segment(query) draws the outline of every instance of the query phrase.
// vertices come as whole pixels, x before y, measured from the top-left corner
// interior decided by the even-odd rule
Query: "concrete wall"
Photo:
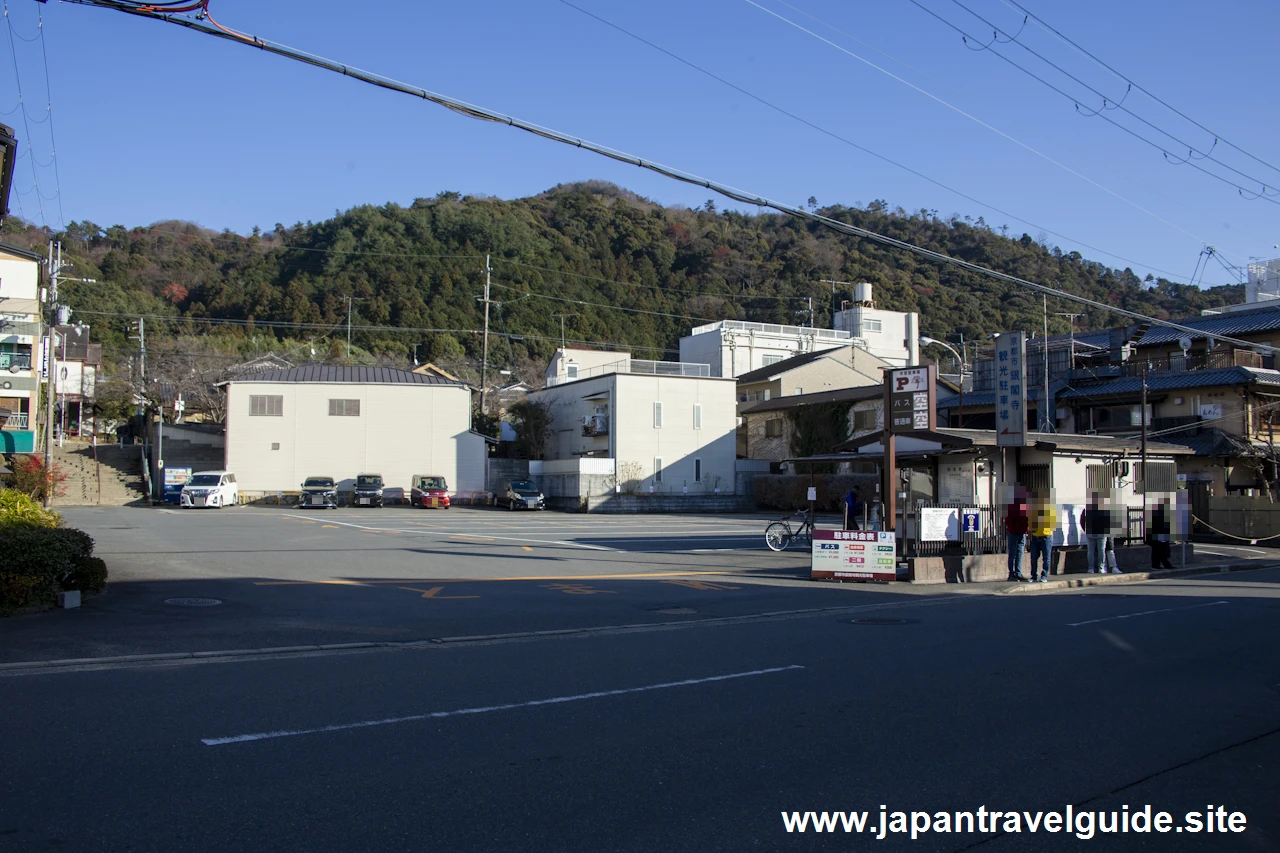
[[[720,327],[683,337],[680,341],[680,362],[709,364],[712,377],[735,377],[765,365],[765,355],[784,359],[808,352],[825,350],[849,345],[849,338],[825,338],[816,334],[816,330],[799,327],[764,324],[752,324],[761,328],[738,329]]]
[[[610,495],[592,496],[586,500],[587,512],[636,514],[641,513],[719,513],[752,511],[754,507],[749,496],[739,495],[685,495],[681,494],[643,495],[614,494]],[[763,526],[760,537],[763,542]]]
[[[869,352],[897,367],[903,367],[919,364],[919,314],[856,306],[837,313],[833,323],[836,329],[846,330],[852,333],[854,338],[865,341]],[[873,328],[878,321],[879,329]]]
[[[380,473],[389,487],[409,489],[413,474],[444,475],[453,492],[484,490],[486,448],[483,438],[470,432],[470,391],[464,387],[447,385],[324,383],[274,383],[239,381],[228,384],[227,463],[245,492],[295,490],[306,476],[333,476],[342,490],[350,489],[357,473]],[[250,416],[250,395],[280,395],[283,399],[283,416]],[[329,399],[359,399],[360,416],[329,416]]]
[[[487,491],[498,493],[504,491],[508,482],[530,479],[530,460],[519,459],[490,458],[487,479]]]
[[[33,305],[24,304],[16,309],[14,305],[6,303],[10,300],[36,301],[39,297],[39,262],[7,254],[0,248],[0,313],[18,312],[25,314],[34,313],[39,309]]]
[[[629,369],[630,353],[625,351],[607,351],[567,348],[557,349],[544,373],[544,380],[549,384],[568,381],[568,368],[570,364],[577,367],[580,379],[592,374],[592,370],[598,373],[604,367],[621,363],[623,370]]]

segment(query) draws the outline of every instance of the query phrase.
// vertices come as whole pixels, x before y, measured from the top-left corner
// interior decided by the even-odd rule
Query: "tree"
[[[517,437],[512,452],[516,458],[537,459],[542,458],[551,433],[551,414],[548,404],[526,398],[514,402],[507,411],[514,425]]]

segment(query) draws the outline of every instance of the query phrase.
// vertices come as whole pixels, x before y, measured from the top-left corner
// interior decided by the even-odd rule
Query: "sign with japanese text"
[[[813,530],[811,579],[842,580],[867,580],[890,581],[897,579],[895,533],[882,531]]]
[[[886,427],[890,433],[900,433],[932,430],[935,424],[936,396],[934,373],[931,366],[894,370],[889,373],[889,392],[888,396],[889,414],[886,420]]]
[[[1025,334],[1021,332],[1008,332],[1000,334],[996,340],[995,361],[996,398],[995,403],[997,446],[1006,447],[1021,447],[1026,445],[1027,399],[1027,387],[1025,371]]]

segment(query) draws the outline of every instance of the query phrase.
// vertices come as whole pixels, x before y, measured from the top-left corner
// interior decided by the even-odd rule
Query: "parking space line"
[[[1155,614],[1201,608],[1229,604],[1226,600],[1215,601],[1182,607],[1158,609],[1095,619],[1072,623],[1067,623],[1067,627],[1075,627],[1103,622],[1120,620]]]
[[[363,532],[378,533],[412,533],[416,535],[432,535],[451,536],[444,531],[419,531],[374,527],[339,521],[335,523]],[[539,544],[545,545],[550,544],[573,548],[610,552],[616,552],[617,549],[601,546],[562,540],[537,540]],[[528,537],[495,536],[491,539],[523,543],[531,541]]]
[[[277,730],[224,737],[202,738],[201,742],[208,747],[303,735],[327,733],[401,723],[538,707],[645,692],[719,682],[804,669],[801,665],[790,665],[638,686],[526,701],[427,713],[293,730]]]
[[[710,576],[730,578],[735,577],[732,573],[721,571],[683,571],[679,572],[661,572],[598,574],[457,578],[427,578],[416,581],[433,584],[507,582],[561,581],[610,580],[624,580]],[[292,586],[316,584],[344,584],[360,586],[368,586],[405,583],[405,578],[393,580],[368,579],[360,581],[346,580],[298,580],[256,581],[252,583],[257,586]]]

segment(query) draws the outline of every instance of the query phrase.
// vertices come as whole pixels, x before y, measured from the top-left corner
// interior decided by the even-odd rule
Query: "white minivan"
[[[235,506],[238,502],[238,488],[234,474],[226,471],[207,471],[194,473],[183,487],[180,497],[181,508],[202,507],[216,507]]]

